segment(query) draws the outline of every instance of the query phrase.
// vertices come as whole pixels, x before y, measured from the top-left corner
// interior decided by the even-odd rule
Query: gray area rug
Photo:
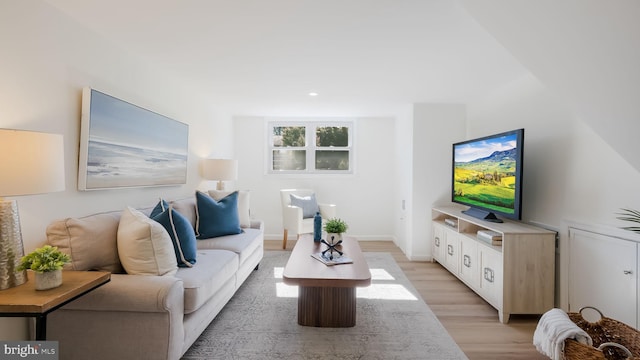
[[[282,281],[281,273],[291,252],[267,251],[258,271],[254,272],[184,356],[183,360],[210,359],[431,359],[443,360],[467,358],[450,336],[410,283],[391,255],[387,253],[364,253],[372,273],[372,286],[358,289],[356,326],[351,328],[320,328],[297,325],[297,287],[286,286]]]

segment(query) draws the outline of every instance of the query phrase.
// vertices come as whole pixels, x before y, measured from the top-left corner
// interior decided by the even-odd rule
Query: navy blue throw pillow
[[[196,262],[197,245],[194,230],[189,220],[170,206],[167,210],[156,215],[151,218],[162,225],[166,229],[170,236],[172,241],[177,260],[178,266],[183,267],[192,267]]]
[[[217,237],[227,235],[238,234],[242,232],[239,219],[238,210],[238,192],[236,191],[217,201],[208,195],[198,191],[196,193],[196,234],[197,238],[202,239]]]
[[[154,207],[149,216],[151,218],[152,218],[161,213],[165,211],[169,208],[169,204],[163,199],[161,198],[158,204]]]

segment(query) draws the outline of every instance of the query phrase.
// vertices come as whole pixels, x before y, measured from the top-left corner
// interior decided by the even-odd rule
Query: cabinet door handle
[[[439,237],[435,237],[435,245],[436,247],[440,247],[440,241]]]
[[[471,266],[471,260],[470,256],[465,254],[463,257],[463,262],[464,266],[470,268]]]
[[[484,270],[484,279],[491,283],[495,282],[494,281],[494,272],[491,268],[485,267]]]
[[[447,253],[452,256],[454,255],[454,253],[453,246],[451,245],[447,245]]]
[[[626,275],[630,275],[633,274],[633,271],[629,270],[625,270],[622,272]]]

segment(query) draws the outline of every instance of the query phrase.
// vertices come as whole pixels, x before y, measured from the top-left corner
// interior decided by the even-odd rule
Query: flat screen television
[[[451,198],[453,202],[470,206],[463,213],[474,217],[493,222],[502,222],[498,216],[517,220],[521,220],[522,179],[523,159],[524,128],[510,131],[461,142],[453,144],[452,175],[452,189]]]

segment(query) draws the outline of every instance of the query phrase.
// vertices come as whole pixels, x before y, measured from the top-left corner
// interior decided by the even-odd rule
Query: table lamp
[[[63,135],[18,130],[0,129],[0,290],[6,289],[20,285],[27,281],[26,271],[16,271],[24,252],[17,201],[2,199],[2,196],[13,196],[37,194],[60,191],[65,190]]]
[[[217,180],[217,190],[224,190],[225,188],[224,181],[231,181],[237,179],[237,160],[229,159],[204,159],[202,166],[203,173],[203,177],[208,180]]]

